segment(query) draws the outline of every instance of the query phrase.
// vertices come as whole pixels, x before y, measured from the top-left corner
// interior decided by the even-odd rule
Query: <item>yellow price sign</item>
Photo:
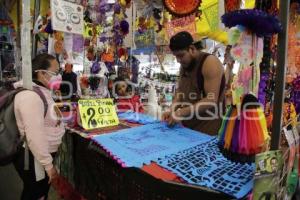
[[[79,107],[79,111],[83,128],[87,130],[95,129],[104,127],[115,126],[119,124],[119,120],[116,111],[115,106],[112,99],[90,99],[88,100],[79,100],[78,103]]]

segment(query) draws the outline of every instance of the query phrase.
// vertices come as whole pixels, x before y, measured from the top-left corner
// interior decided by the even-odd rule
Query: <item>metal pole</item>
[[[276,74],[275,85],[276,83],[274,99],[273,116],[274,116],[273,121],[271,141],[271,150],[277,150],[279,147],[281,131],[282,131],[282,123],[283,107],[284,99],[285,83],[285,79],[287,59],[287,48],[288,30],[289,16],[289,12],[290,0],[280,0],[280,11],[279,16],[284,30],[280,32],[278,36],[278,48],[277,59]]]
[[[34,13],[33,28],[34,26],[34,25],[40,13],[40,0],[35,0],[34,9]],[[33,59],[36,55],[37,51],[37,40],[36,35],[33,35],[32,51],[32,57]]]
[[[32,78],[31,57],[31,32],[30,27],[31,27],[30,6],[30,0],[23,0],[22,3],[22,19],[21,36],[22,34],[21,41],[21,46],[22,66],[22,72],[23,86],[28,89],[32,89]]]

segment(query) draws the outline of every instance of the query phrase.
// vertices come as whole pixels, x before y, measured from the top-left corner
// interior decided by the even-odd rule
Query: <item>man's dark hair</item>
[[[196,42],[195,43],[192,36],[189,32],[183,31],[181,32],[180,32],[171,37],[170,41],[170,45],[169,46],[170,50],[174,52],[175,51],[186,50],[188,49],[190,45],[194,45],[196,49],[200,50],[204,48],[201,40]]]
[[[199,41],[193,43],[193,45],[197,48],[195,49],[200,50],[204,49],[204,45],[203,42],[205,41],[201,40]]]
[[[189,32],[183,31],[184,32],[180,32],[171,37],[170,42],[169,48],[174,52],[175,51],[184,50],[188,49],[188,47],[194,43],[193,37],[192,36]]]
[[[44,53],[36,56],[32,61],[32,77],[35,81],[37,78],[37,70],[48,70],[48,69],[51,65],[50,61],[52,60],[56,60],[57,59],[53,56],[49,54]]]

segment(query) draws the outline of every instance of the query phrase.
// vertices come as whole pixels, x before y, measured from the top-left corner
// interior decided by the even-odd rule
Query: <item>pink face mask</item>
[[[62,78],[60,74],[58,75],[52,76],[48,83],[48,88],[52,90],[59,90],[60,88],[60,86],[62,82]]]

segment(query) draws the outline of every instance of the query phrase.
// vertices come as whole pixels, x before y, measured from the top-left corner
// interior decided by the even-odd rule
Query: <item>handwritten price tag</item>
[[[87,130],[95,129],[104,127],[115,126],[119,124],[119,120],[116,111],[115,106],[112,99],[91,99],[89,100],[79,100],[78,104],[79,106],[79,111],[83,128]]]

